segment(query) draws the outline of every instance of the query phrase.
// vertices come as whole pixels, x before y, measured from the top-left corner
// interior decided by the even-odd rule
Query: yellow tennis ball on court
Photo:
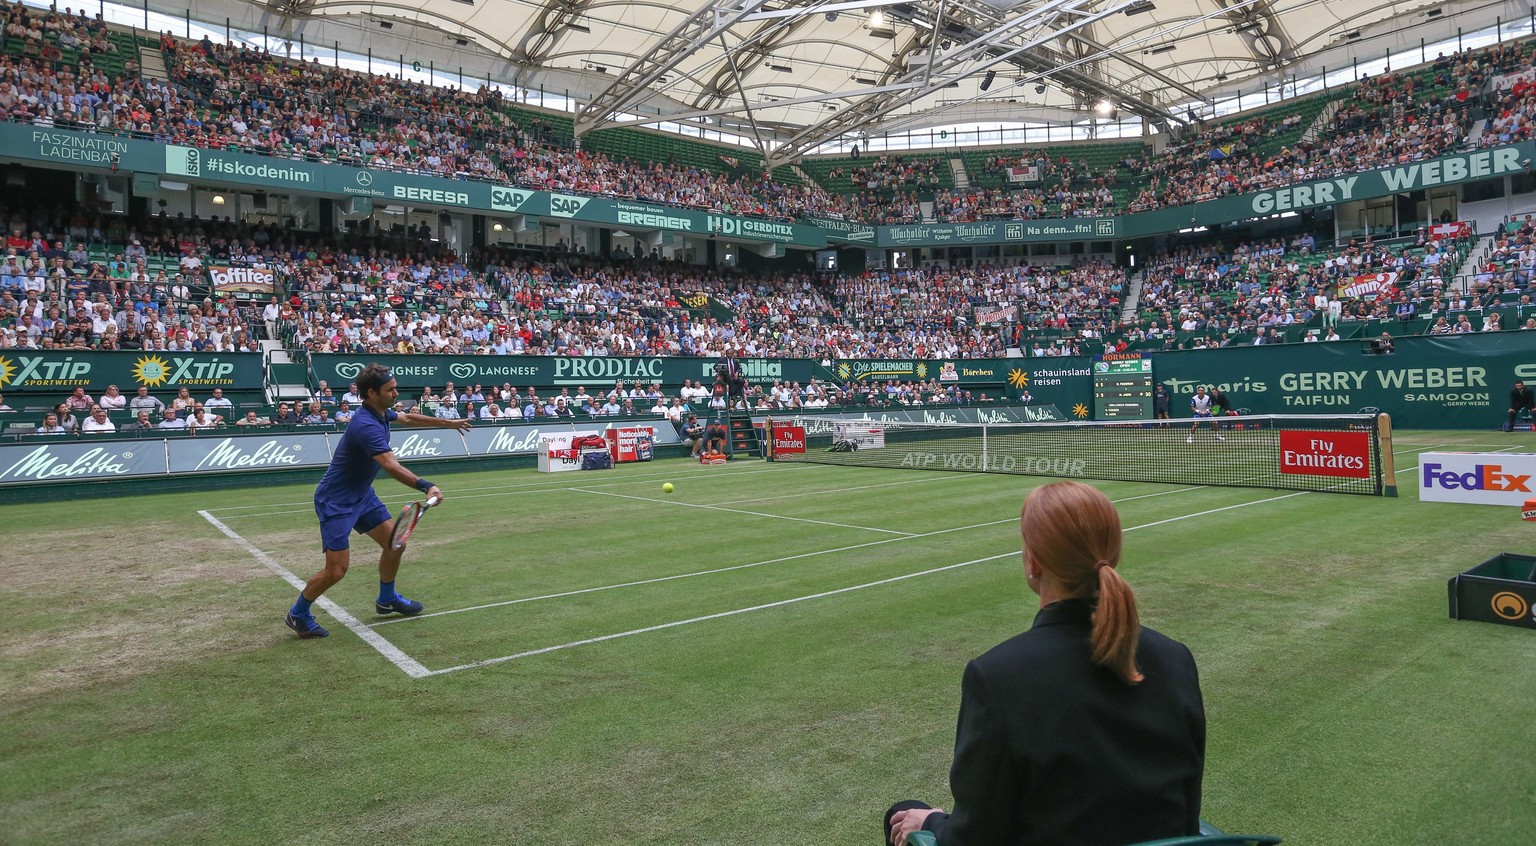
[[[674,485],[669,482],[662,485],[662,491],[665,493],[671,493],[674,489]]]

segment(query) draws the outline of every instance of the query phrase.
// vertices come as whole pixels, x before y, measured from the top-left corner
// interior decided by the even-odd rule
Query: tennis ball
[[[662,485],[662,491],[665,493],[669,493],[673,492],[674,488],[672,483],[669,482]]]

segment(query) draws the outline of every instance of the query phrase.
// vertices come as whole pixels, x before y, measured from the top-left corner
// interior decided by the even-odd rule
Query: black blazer
[[[1187,647],[1143,626],[1136,661],[1146,679],[1130,686],[1090,661],[1091,603],[1072,599],[1041,609],[1032,628],[971,661],[965,668],[954,758],[950,778],[955,808],[951,814],[930,816],[924,827],[935,832],[940,846],[1117,846],[1140,841],[1198,833],[1206,724],[1195,662]]]

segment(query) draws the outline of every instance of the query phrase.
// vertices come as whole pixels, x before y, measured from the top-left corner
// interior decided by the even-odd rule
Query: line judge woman
[[[949,813],[912,800],[896,803],[885,815],[886,842],[900,846],[911,831],[933,831],[940,846],[1113,846],[1198,833],[1205,741],[1205,719],[1195,662],[1186,646],[1140,625],[1135,597],[1116,569],[1122,552],[1121,522],[1115,508],[1100,490],[1078,482],[1064,481],[1042,486],[1026,496],[1020,519],[1027,585],[1041,600],[1032,628],[997,646],[966,665],[950,783],[955,805]]]

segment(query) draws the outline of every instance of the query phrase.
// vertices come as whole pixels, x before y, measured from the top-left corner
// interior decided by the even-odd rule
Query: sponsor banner
[[[171,439],[164,442],[168,458],[168,473],[188,473],[326,466],[330,461],[331,437],[323,433],[291,434],[284,433],[267,436],[201,437]]]
[[[312,354],[311,363],[317,377],[333,386],[346,386],[369,363],[376,361],[391,368],[407,397],[412,396],[408,390],[429,386],[440,389],[450,380],[458,389],[476,384],[498,386],[508,382],[516,386],[560,386],[606,388],[619,381],[627,385],[658,383],[674,390],[686,380],[703,380],[712,385],[717,358],[689,357],[478,356],[382,355],[361,357],[335,354]],[[749,382],[768,383],[781,379],[806,385],[815,374],[815,363],[804,359],[740,359],[742,374]]]
[[[1283,430],[1279,431],[1279,467],[1282,474],[1352,478],[1369,478],[1371,474],[1370,436],[1368,432],[1358,431]]]
[[[1500,74],[1492,77],[1492,84],[1495,91],[1502,91],[1520,86],[1528,87],[1536,82],[1536,68],[1509,74]]]
[[[1246,408],[1257,414],[1312,413],[1354,413],[1371,406],[1391,415],[1395,428],[1466,429],[1493,429],[1506,419],[1508,389],[1517,378],[1529,382],[1536,377],[1536,332],[1505,332],[1450,336],[1412,336],[1396,338],[1394,356],[1369,355],[1359,343],[1290,344],[1234,347],[1216,351],[1174,351],[1157,353],[1157,379],[1167,387],[1176,414],[1187,414],[1189,399],[1199,384],[1218,386],[1232,398],[1235,408]],[[1366,329],[1364,338],[1395,327],[1395,320],[1383,327]]]
[[[850,359],[837,362],[833,369],[836,381],[841,382],[894,379],[899,381],[928,379],[931,367],[937,373],[938,363],[921,360],[858,360]]]
[[[990,244],[1095,240],[1124,237],[1122,218],[1072,218],[1067,219],[1004,220],[957,224],[896,225],[879,227],[878,242],[880,246],[952,246],[964,244]]]
[[[455,430],[435,429],[396,429],[391,431],[390,441],[391,447],[397,458],[402,461],[465,457],[470,454],[462,437]]]
[[[833,423],[833,439],[835,443],[852,443],[858,450],[873,449],[883,449],[885,445],[884,427],[879,425],[872,425],[866,421],[850,422],[837,421]]]
[[[1122,217],[883,227],[824,218],[792,223],[648,205],[620,200],[563,195],[508,186],[349,167],[220,150],[207,150],[100,134],[0,123],[0,146],[10,158],[62,165],[74,169],[88,167],[199,180],[208,184],[235,184],[324,195],[377,198],[387,201],[579,221],[596,224],[821,248],[831,243],[885,247],[1087,240],[1136,237],[1176,231],[1193,225],[1209,225],[1476,180],[1492,179],[1523,171],[1522,161],[1536,157],[1536,141],[1452,155],[1432,160]]]
[[[115,383],[125,394],[132,394],[140,384],[152,390],[190,388],[195,392],[216,387],[258,389],[264,384],[261,356],[247,353],[219,353],[32,351],[0,350],[0,392],[50,391],[67,393],[77,386],[95,394]]]
[[[639,445],[642,436],[654,442],[654,428],[649,426],[635,426],[612,426],[605,432],[614,463],[634,462],[644,460],[652,460],[650,450],[642,450]]]
[[[276,290],[276,273],[273,269],[261,267],[218,265],[212,265],[207,268],[214,291],[221,293],[248,293],[273,294]]]
[[[1533,480],[1536,476],[1536,453],[1424,453],[1419,458],[1420,501],[1449,502],[1522,507],[1533,495]]]
[[[1394,286],[1400,275],[1396,272],[1385,272],[1356,276],[1348,282],[1339,285],[1337,293],[1339,297],[1358,299],[1374,299],[1389,292]]]
[[[1036,165],[1010,167],[1006,169],[1009,182],[1017,184],[1037,182],[1041,181],[1041,169]]]
[[[806,217],[804,223],[824,231],[829,245],[849,244],[870,247],[875,246],[877,231],[875,226],[859,222],[820,217]]]
[[[212,185],[231,184],[318,195],[367,197],[398,204],[431,206],[589,223],[618,228],[673,232],[816,249],[838,244],[889,247],[1122,239],[1172,232],[1194,225],[1210,225],[1465,182],[1493,179],[1523,171],[1522,161],[1536,157],[1536,142],[1529,141],[1312,182],[1120,217],[878,227],[821,217],[793,223],[659,206],[616,199],[572,196],[503,185],[358,168],[221,150],[208,150],[94,133],[0,122],[0,146],[8,158],[54,164],[76,170],[84,167],[193,180]]]
[[[35,443],[0,446],[0,484],[6,485],[25,482],[52,482],[97,480],[162,475],[167,472],[166,444],[164,440],[119,441],[100,443],[61,438],[58,442]]]
[[[1536,584],[1524,579],[1492,577],[1480,575],[1486,566],[1480,566],[1466,573],[1453,577],[1448,584],[1451,603],[1451,616],[1454,618],[1536,629]],[[1532,565],[1526,556],[1519,556],[1518,566],[1528,569]]]
[[[973,315],[976,323],[980,325],[995,325],[1006,323],[1017,322],[1019,309],[1018,304],[990,304],[982,306],[976,306],[973,310]]]
[[[775,423],[772,428],[772,455],[795,454],[804,454],[806,450],[806,431],[804,426],[781,424]]]

